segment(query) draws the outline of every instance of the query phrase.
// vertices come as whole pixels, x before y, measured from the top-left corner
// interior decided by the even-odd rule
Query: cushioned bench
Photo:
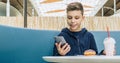
[[[0,25],[0,63],[48,63],[46,62],[42,59],[42,56],[51,56],[52,54],[53,47],[54,43],[54,39],[53,37],[59,34],[59,31],[42,30],[34,30],[22,28],[17,28],[13,27],[5,26]],[[103,45],[103,41],[104,39],[107,35],[107,33],[102,31],[92,31],[93,35],[94,34],[97,45],[98,46],[99,52],[104,48]],[[111,36],[115,38],[117,43],[116,44],[117,54],[120,54],[120,49],[119,51],[120,45],[119,47],[120,41],[120,31],[112,31],[111,34]]]

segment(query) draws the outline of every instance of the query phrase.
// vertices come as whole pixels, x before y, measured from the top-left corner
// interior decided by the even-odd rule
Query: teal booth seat
[[[0,25],[0,63],[48,63],[46,62],[41,58],[44,56],[51,56],[52,54],[54,42],[54,38],[53,37],[59,34],[59,31],[42,30],[35,30],[22,28],[18,28],[6,26]],[[99,52],[103,49],[104,49],[103,45],[103,41],[106,36],[107,38],[107,33],[104,31],[91,31],[94,35],[97,45]],[[113,31],[109,34],[111,34],[111,36],[115,38],[116,42],[116,47],[117,55],[119,55],[120,53],[120,49],[119,51],[120,45],[119,47],[120,41],[120,31]]]

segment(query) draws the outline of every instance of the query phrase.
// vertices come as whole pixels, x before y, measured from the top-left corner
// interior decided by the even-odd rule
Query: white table
[[[63,63],[120,63],[120,56],[43,56],[43,59],[48,62],[52,62]]]

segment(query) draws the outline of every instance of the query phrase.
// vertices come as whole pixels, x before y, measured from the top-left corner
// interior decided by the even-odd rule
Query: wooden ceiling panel
[[[50,13],[61,12],[65,11],[65,9],[61,9],[57,10],[52,10],[45,13]]]
[[[62,0],[46,0],[42,2],[39,3],[42,4],[51,3],[55,2],[64,1]]]

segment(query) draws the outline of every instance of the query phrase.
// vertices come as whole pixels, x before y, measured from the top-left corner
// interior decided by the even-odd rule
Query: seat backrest
[[[48,56],[52,54],[53,47],[54,43],[54,39],[53,37],[57,35],[58,35],[59,32],[57,31],[40,30],[33,30],[29,29],[17,28],[4,26],[0,26],[0,63],[45,63],[45,62],[42,58],[42,56]]]

